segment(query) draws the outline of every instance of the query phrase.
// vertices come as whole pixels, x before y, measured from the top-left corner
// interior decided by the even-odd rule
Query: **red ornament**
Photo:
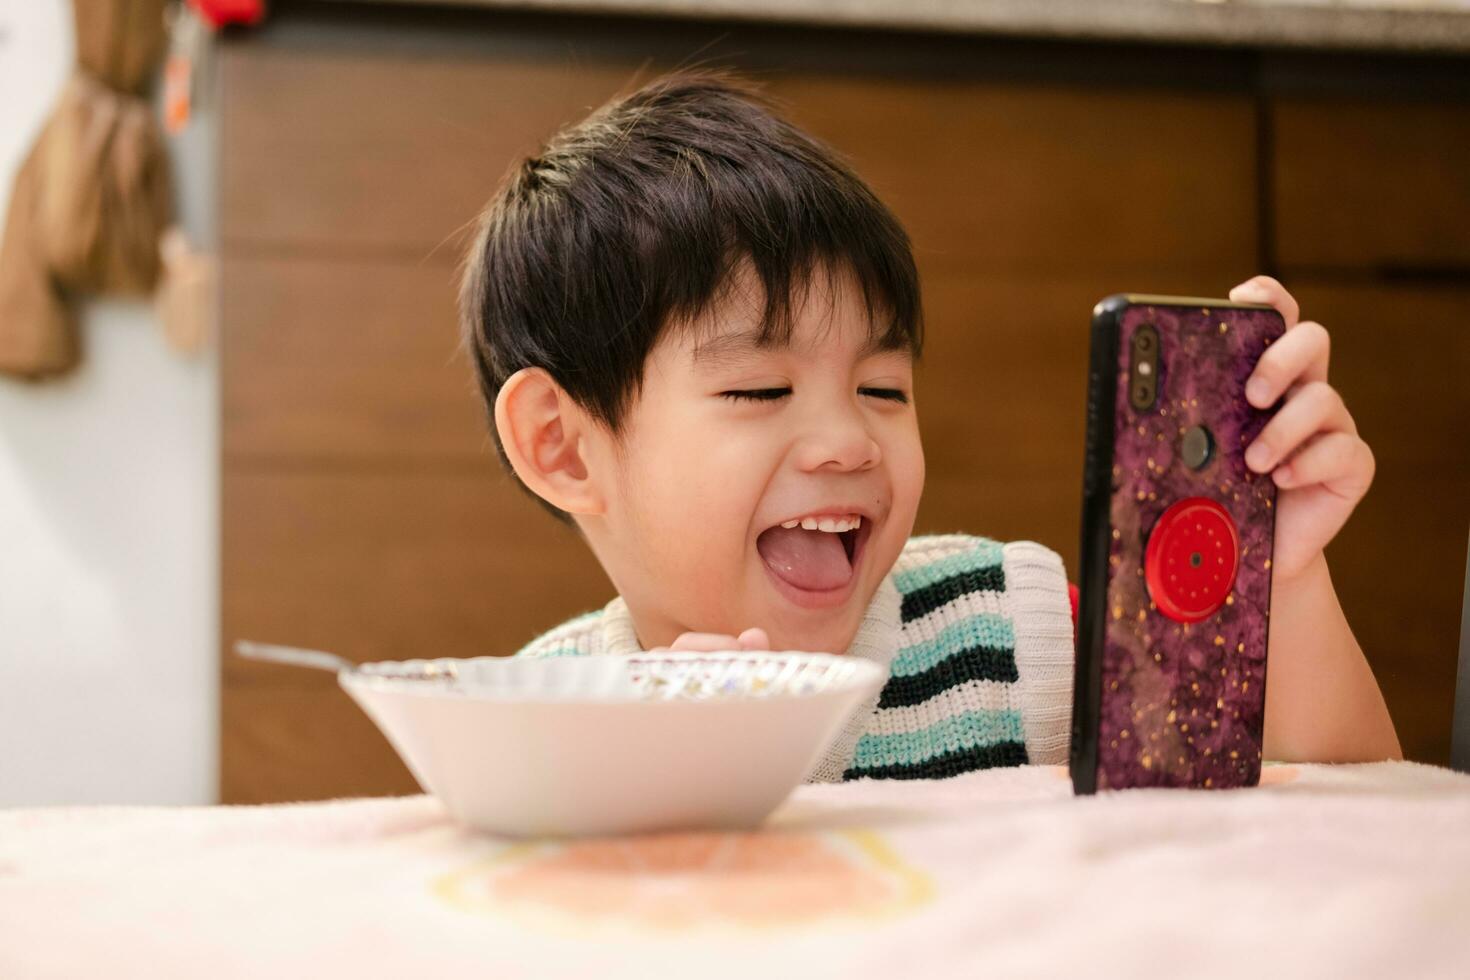
[[[1164,615],[1179,622],[1192,623],[1206,619],[1222,606],[1233,587],[1239,563],[1239,538],[1235,522],[1221,504],[1209,498],[1195,497],[1176,502],[1161,515],[1152,529],[1145,552],[1145,578],[1152,601]]]
[[[225,26],[238,24],[255,25],[262,21],[266,13],[265,0],[187,0],[187,4],[213,29],[218,30]]]

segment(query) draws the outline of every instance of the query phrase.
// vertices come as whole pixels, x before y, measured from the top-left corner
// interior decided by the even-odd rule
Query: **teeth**
[[[782,522],[781,527],[788,529],[798,527],[808,530],[817,530],[830,533],[840,533],[855,530],[861,526],[861,515],[850,515],[842,517],[808,517]]]

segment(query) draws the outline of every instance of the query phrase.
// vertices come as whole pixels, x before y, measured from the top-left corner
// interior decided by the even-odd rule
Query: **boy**
[[[806,649],[868,657],[890,669],[879,697],[858,711],[811,779],[934,778],[991,766],[1062,762],[1069,739],[1074,610],[1059,556],[1040,545],[956,535],[910,538],[925,473],[913,392],[913,366],[922,346],[920,290],[908,238],[894,217],[834,155],[723,76],[691,72],[656,81],[566,130],[509,175],[486,211],[464,272],[462,321],[502,460],[553,515],[577,526],[620,594],[605,609],[576,618],[527,645],[524,656],[626,653],[646,649]],[[1372,482],[1373,458],[1327,378],[1327,334],[1319,324],[1297,323],[1296,303],[1275,281],[1260,276],[1233,289],[1230,298],[1275,304],[1292,329],[1262,357],[1246,393],[1256,406],[1288,401],[1248,452],[1247,463],[1279,485],[1265,754],[1274,759],[1348,760],[1399,757],[1398,744],[1383,699],[1337,603],[1321,552]]]

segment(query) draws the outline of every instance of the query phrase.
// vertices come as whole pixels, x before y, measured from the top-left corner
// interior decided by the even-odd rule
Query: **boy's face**
[[[924,463],[913,399],[912,356],[906,351],[870,350],[868,317],[856,284],[848,277],[817,275],[795,318],[789,347],[755,347],[760,305],[750,289],[736,289],[707,322],[668,331],[647,358],[643,385],[620,436],[591,451],[608,504],[605,512],[581,523],[590,543],[629,606],[643,646],[668,645],[684,631],[738,634],[751,626],[766,629],[773,648],[844,653],[854,638],[871,598],[910,536],[924,481]]]

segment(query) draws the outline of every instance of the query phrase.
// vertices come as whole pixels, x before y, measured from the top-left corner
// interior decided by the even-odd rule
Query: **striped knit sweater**
[[[875,594],[848,654],[872,660],[889,670],[889,679],[877,696],[853,713],[842,733],[808,777],[810,783],[867,778],[942,778],[982,768],[1063,762],[1067,753],[1071,707],[1073,632],[1068,586],[1059,556],[1032,541],[1005,543],[967,535],[912,537]],[[515,655],[532,657],[640,652],[627,604],[617,597],[603,609],[579,616],[539,637]]]

